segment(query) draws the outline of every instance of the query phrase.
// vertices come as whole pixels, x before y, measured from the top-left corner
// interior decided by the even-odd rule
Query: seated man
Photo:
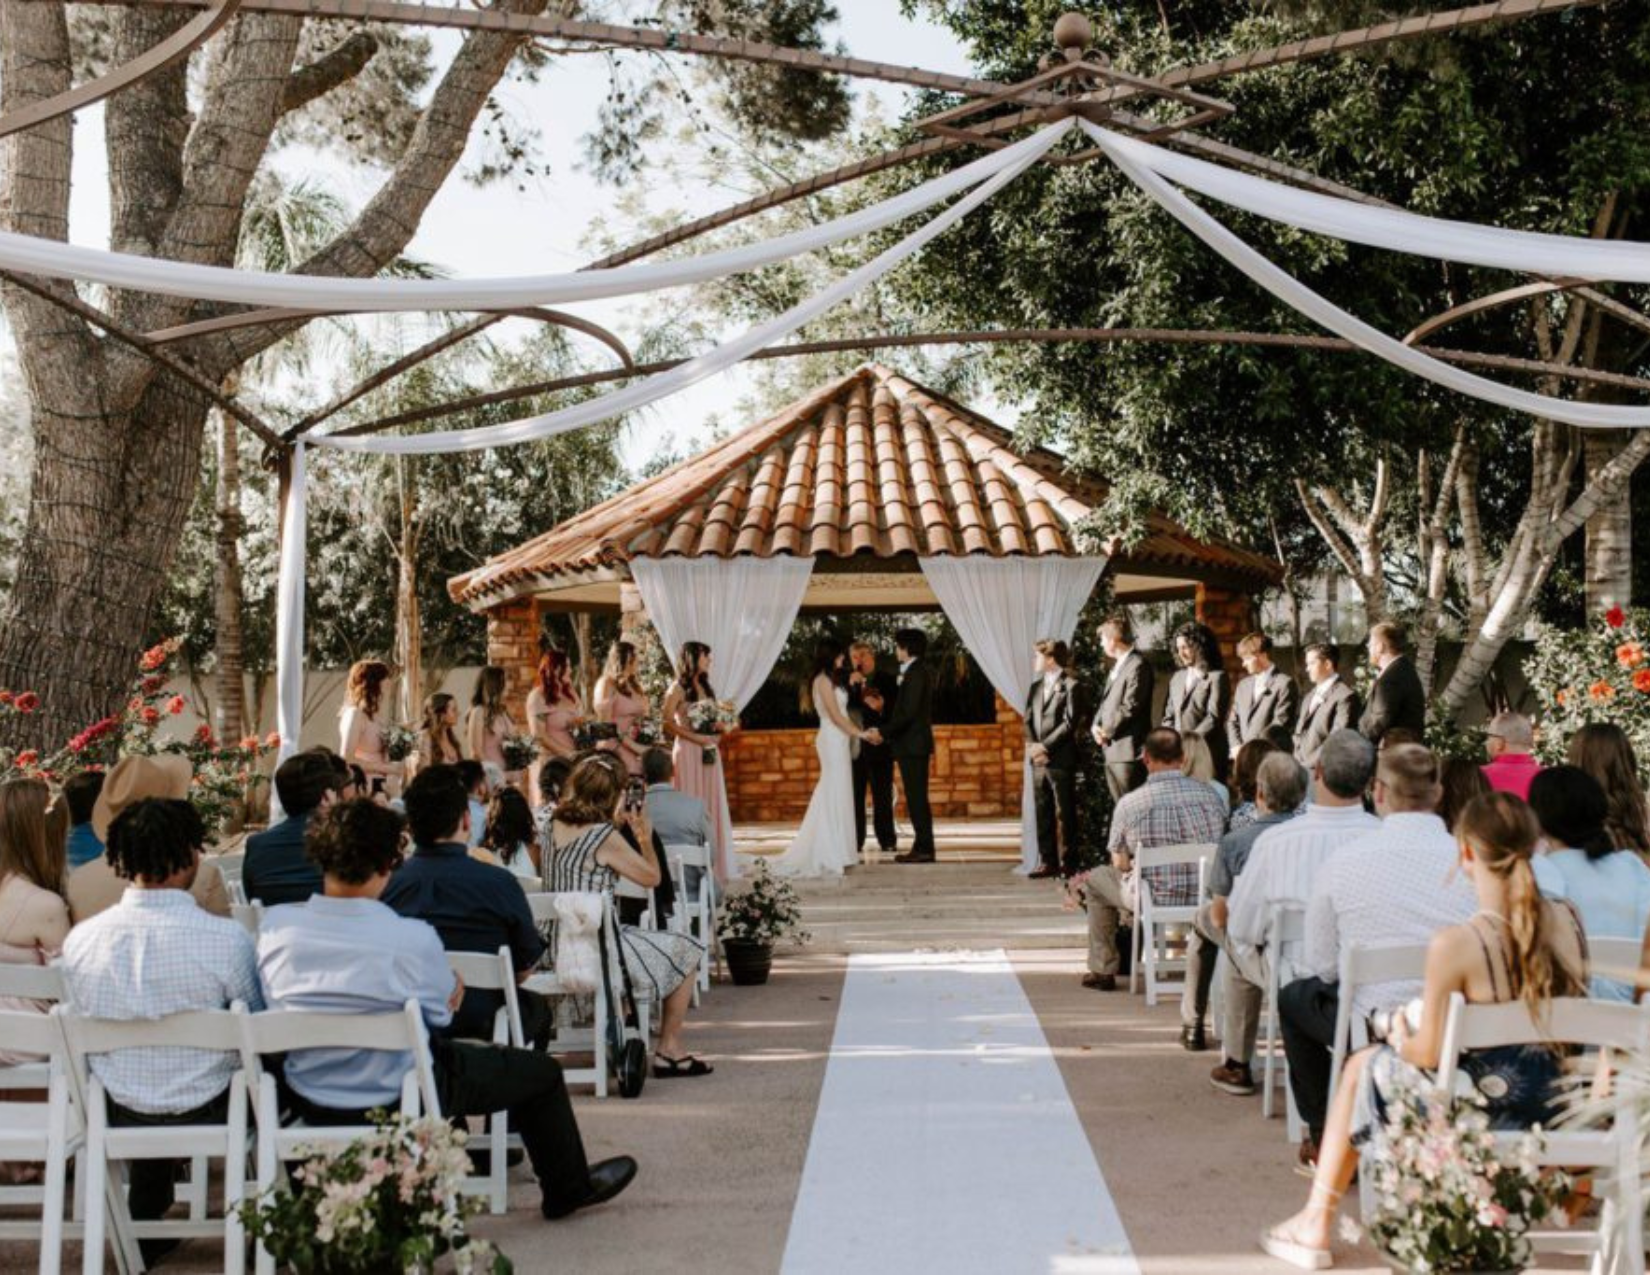
[[[108,827],[105,861],[127,885],[120,901],[70,930],[61,960],[67,1007],[83,1016],[110,1020],[156,1019],[187,1011],[225,1009],[238,999],[252,1012],[263,1008],[252,943],[242,926],[204,911],[189,892],[199,870],[204,828],[197,812],[186,800],[150,798],[131,803]],[[227,1086],[241,1064],[238,1055],[191,1049],[127,1049],[92,1058],[89,1066],[107,1090],[110,1124],[124,1126],[221,1122],[227,1116]],[[173,1205],[176,1162],[141,1159],[130,1164],[129,1210],[135,1220],[161,1219]],[[177,1241],[142,1241],[144,1260],[151,1265]]]
[[[1195,925],[1199,938],[1189,945],[1186,987],[1182,999],[1182,1025],[1193,1029],[1190,1040],[1182,1039],[1189,1049],[1205,1048],[1204,1020],[1219,952],[1227,951],[1229,968],[1235,969],[1242,952],[1227,940],[1228,901],[1257,841],[1266,833],[1297,816],[1306,792],[1306,772],[1292,757],[1280,751],[1264,757],[1256,777],[1255,798],[1257,817],[1251,822],[1224,835],[1205,881],[1210,901],[1200,908]],[[1211,1074],[1216,1087],[1235,1094],[1251,1094],[1255,1089],[1249,1073],[1261,1005],[1262,971],[1246,966],[1247,977],[1227,978],[1223,985],[1226,995],[1222,1039],[1226,1063]]]
[[[484,1115],[508,1109],[511,1128],[520,1135],[542,1191],[541,1213],[552,1220],[614,1198],[635,1178],[636,1161],[624,1155],[589,1166],[559,1063],[543,1052],[451,1040],[442,1036],[465,992],[447,961],[441,938],[426,923],[399,917],[379,900],[401,858],[402,817],[367,798],[336,805],[314,822],[308,849],[323,875],[323,892],[302,903],[270,910],[259,933],[258,968],[271,1005],[279,1009],[348,1013],[396,1013],[409,998],[417,1001],[432,1032],[430,1045],[440,1106],[447,1116]],[[380,1051],[294,1050],[285,1060],[285,1075],[301,1116],[315,1124],[368,1123],[366,1111],[396,1105],[410,1060]]]
[[[1528,802],[1531,783],[1544,769],[1532,754],[1535,743],[1533,722],[1523,714],[1506,711],[1496,715],[1485,730],[1486,749],[1491,761],[1480,769],[1493,790],[1509,792]]]
[[[644,806],[649,823],[661,846],[680,845],[707,846],[710,842],[710,822],[704,802],[699,798],[678,790],[673,786],[674,765],[671,753],[663,748],[650,748],[643,754],[643,777],[647,785]],[[688,866],[684,872],[683,888],[688,899],[697,899],[702,869]]]
[[[67,803],[71,822],[67,845],[68,867],[71,871],[101,857],[105,847],[91,824],[96,802],[104,784],[104,772],[96,770],[86,770],[72,776],[63,784],[63,797]]]
[[[1112,862],[1093,869],[1083,884],[1089,927],[1088,973],[1082,986],[1100,991],[1115,991],[1120,959],[1116,940],[1121,915],[1134,911],[1134,890],[1125,888],[1134,853],[1143,848],[1218,841],[1224,833],[1228,811],[1212,785],[1183,775],[1184,750],[1180,732],[1162,726],[1147,734],[1143,750],[1147,783],[1122,797],[1115,808],[1108,844]],[[1164,906],[1188,906],[1196,903],[1197,864],[1177,864],[1148,870],[1154,901]]]
[[[381,894],[383,903],[401,915],[425,921],[435,929],[447,951],[493,953],[501,947],[509,948],[518,980],[529,978],[545,949],[520,883],[508,869],[479,862],[467,853],[470,828],[469,795],[457,766],[435,765],[417,774],[402,795],[406,818],[414,843],[414,853],[395,873]],[[468,991],[450,1026],[452,1036],[490,1040],[502,993],[477,989]],[[523,988],[518,994],[524,1031],[529,1040],[542,1046],[553,1023],[546,999]]]
[[[321,875],[305,852],[305,834],[311,819],[334,803],[344,783],[331,757],[313,752],[300,752],[283,761],[274,774],[274,787],[285,817],[267,829],[246,838],[242,884],[247,899],[270,906],[303,901],[321,889]]]

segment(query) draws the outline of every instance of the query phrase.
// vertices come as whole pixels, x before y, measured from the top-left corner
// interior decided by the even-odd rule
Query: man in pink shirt
[[[1511,793],[1527,801],[1531,783],[1543,768],[1531,754],[1534,743],[1533,724],[1527,716],[1511,712],[1502,712],[1491,721],[1486,731],[1486,749],[1492,761],[1481,769],[1493,790]]]

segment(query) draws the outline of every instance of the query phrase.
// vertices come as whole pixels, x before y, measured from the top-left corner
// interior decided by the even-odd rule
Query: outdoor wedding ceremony
[[[1633,0],[1111,0],[0,0],[0,1271],[356,1275],[655,1270],[712,1275],[1255,1275],[1287,1271],[1644,1273],[1650,1237],[1650,8]]]

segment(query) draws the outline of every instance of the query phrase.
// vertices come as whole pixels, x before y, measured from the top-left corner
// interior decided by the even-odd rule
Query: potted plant
[[[469,1238],[466,1221],[486,1208],[482,1198],[459,1189],[472,1168],[464,1147],[467,1135],[439,1117],[383,1117],[376,1132],[336,1150],[315,1154],[293,1173],[291,1191],[275,1188],[261,1198],[244,1200],[239,1209],[249,1234],[269,1251],[278,1262],[299,1271],[343,1275],[389,1272],[433,1272],[438,1259],[450,1253],[460,1275],[508,1275],[514,1266],[488,1242]]]
[[[802,929],[800,901],[793,886],[772,874],[765,863],[759,861],[748,887],[728,897],[717,930],[732,981],[740,986],[766,983],[770,974],[774,945],[786,937],[799,944],[807,942],[810,936]]]
[[[1388,1105],[1381,1153],[1365,1159],[1377,1207],[1366,1229],[1371,1242],[1395,1270],[1419,1272],[1511,1272],[1525,1270],[1533,1260],[1528,1230],[1557,1214],[1572,1185],[1565,1173],[1539,1168],[1534,1159],[1540,1144],[1539,1128],[1509,1144],[1497,1141],[1477,1095],[1455,1095],[1430,1087],[1401,1090]]]

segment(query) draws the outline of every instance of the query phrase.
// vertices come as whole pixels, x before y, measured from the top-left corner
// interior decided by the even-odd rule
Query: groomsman
[[[873,829],[880,852],[889,853],[895,851],[897,838],[894,811],[894,759],[886,742],[874,744],[860,740],[852,763],[857,848],[863,850],[867,832],[866,805],[867,789],[871,800]],[[867,642],[858,641],[850,647],[849,715],[864,729],[884,728],[898,690],[893,677],[877,670],[876,650]]]
[[[1062,875],[1062,846],[1065,876],[1079,871],[1076,808],[1076,781],[1079,764],[1077,733],[1079,683],[1070,671],[1070,653],[1066,642],[1045,638],[1035,644],[1038,677],[1029,694],[1024,719],[1027,758],[1031,765],[1040,867],[1029,875],[1036,879]]]
[[[913,831],[911,850],[895,857],[898,863],[934,863],[935,845],[928,791],[934,744],[932,725],[932,682],[923,660],[927,647],[927,635],[918,628],[898,631],[895,638],[899,667],[896,698],[882,731],[898,768]]]
[[[1113,664],[1090,732],[1103,753],[1108,786],[1114,800],[1139,786],[1145,778],[1141,757],[1145,738],[1152,728],[1152,707],[1155,674],[1150,662],[1135,649],[1135,634],[1128,616],[1120,611],[1106,618],[1098,628],[1103,653]]]
[[[1355,729],[1360,715],[1360,704],[1358,694],[1338,673],[1338,650],[1333,644],[1315,643],[1306,647],[1304,655],[1305,669],[1312,687],[1301,706],[1294,734],[1294,757],[1309,773],[1317,764],[1324,745],[1330,735],[1340,729]]]
[[[1416,740],[1424,737],[1426,713],[1425,691],[1413,663],[1405,652],[1407,634],[1399,624],[1383,622],[1370,627],[1367,644],[1368,657],[1379,672],[1371,690],[1370,700],[1358,724],[1358,732],[1378,748],[1388,730],[1401,729],[1411,732]]]
[[[1229,755],[1235,758],[1242,745],[1256,738],[1272,738],[1278,731],[1286,738],[1293,734],[1299,710],[1299,691],[1294,681],[1274,665],[1271,655],[1272,642],[1264,633],[1252,632],[1239,641],[1236,650],[1247,676],[1238,684],[1227,720]]]

